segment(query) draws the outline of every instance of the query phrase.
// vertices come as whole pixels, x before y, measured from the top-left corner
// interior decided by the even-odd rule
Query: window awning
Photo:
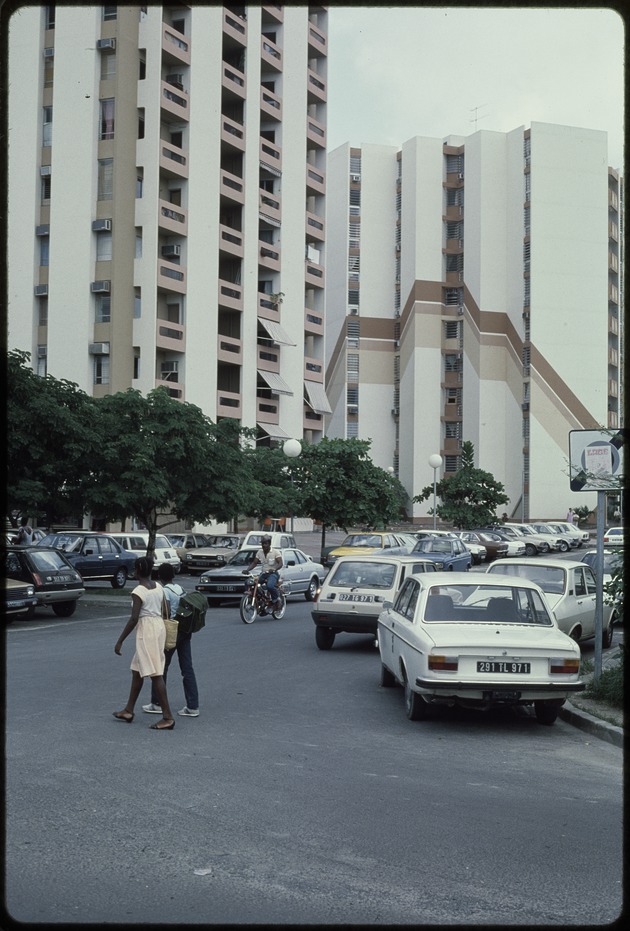
[[[319,383],[306,381],[305,387],[309,404],[315,413],[324,414],[332,414],[332,409],[328,401],[323,385]]]
[[[278,323],[259,318],[259,322],[268,333],[273,342],[283,345],[295,346],[295,344],[284,330]]]
[[[267,434],[270,438],[274,439],[285,440],[290,438],[290,434],[286,433],[282,428],[277,425],[267,423],[257,422],[257,426]]]
[[[294,393],[290,387],[278,373],[269,372],[264,370],[258,370],[258,374],[266,383],[272,391],[278,394],[283,394],[292,396]]]

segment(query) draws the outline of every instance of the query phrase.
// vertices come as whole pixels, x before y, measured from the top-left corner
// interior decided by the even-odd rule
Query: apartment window
[[[42,146],[47,147],[52,145],[52,126],[53,110],[52,106],[45,106],[43,109],[43,123]]]
[[[48,298],[41,298],[38,302],[38,326],[42,327],[48,325]]]
[[[360,291],[357,289],[348,289],[348,304],[351,306],[359,306],[359,299]]]
[[[37,375],[44,377],[47,375],[47,347],[44,345],[38,345],[37,350]]]
[[[44,51],[44,87],[52,87],[54,74],[54,48],[46,48]]]
[[[454,422],[445,422],[445,438],[461,438],[462,429],[461,431],[462,424],[458,421]]]
[[[461,457],[450,455],[446,455],[445,458],[445,473],[453,473],[458,471],[460,467],[460,461]]]
[[[143,194],[143,170],[138,168],[138,172],[136,182],[136,199],[142,198]]]
[[[55,4],[46,6],[46,20],[45,29],[55,29]]]
[[[145,136],[145,108],[139,108],[138,113],[138,133],[137,138],[142,140]]]
[[[41,177],[41,200],[42,204],[48,203],[50,201],[51,193],[51,176]]]
[[[39,264],[41,266],[49,266],[49,236],[43,236],[39,238],[40,255]]]
[[[134,355],[133,366],[133,378],[138,380],[140,372],[140,358],[138,355]]]
[[[348,439],[358,437],[358,421],[348,421],[346,425],[346,435]]]
[[[103,6],[102,11],[102,15],[103,21],[117,20],[117,6]]]
[[[114,137],[115,113],[115,98],[107,98],[100,101],[100,131],[99,138],[101,141],[108,140],[112,140]]]
[[[347,405],[357,405],[359,401],[359,390],[358,386],[349,386],[347,389]]]
[[[359,353],[347,353],[347,378],[358,381],[359,375]]]
[[[360,189],[351,189],[349,193],[350,193],[350,205],[359,206],[361,202],[361,193]]]
[[[108,295],[100,295],[96,297],[95,316],[95,323],[111,323],[111,297]]]
[[[350,156],[350,174],[361,174],[361,156]]]
[[[100,73],[101,80],[109,80],[114,78],[116,74],[116,52],[102,52],[101,55],[101,75]]]
[[[145,48],[140,50],[139,65],[139,69],[138,76],[139,80],[146,80],[146,52]]]
[[[457,372],[462,370],[462,360],[460,355],[452,354],[447,354],[444,356],[445,372]]]
[[[113,197],[113,158],[98,159],[98,200],[111,200]]]
[[[143,242],[142,229],[137,227],[135,237],[135,258],[141,258],[142,254]]]
[[[138,288],[134,296],[134,319],[141,319],[141,296]]]
[[[446,272],[455,272],[462,271],[464,263],[463,254],[459,254],[455,255],[446,255]]]
[[[359,247],[360,243],[360,224],[356,223],[349,223],[349,247]]]
[[[97,244],[96,261],[111,261],[112,257],[112,232],[102,232],[97,235]]]
[[[457,339],[461,337],[461,325],[460,321],[448,321],[444,323],[444,335],[446,339]]]
[[[358,278],[360,269],[360,257],[351,255],[348,259],[348,269],[350,278]]]
[[[110,362],[109,355],[99,355],[94,357],[94,385],[109,385],[110,367]]]

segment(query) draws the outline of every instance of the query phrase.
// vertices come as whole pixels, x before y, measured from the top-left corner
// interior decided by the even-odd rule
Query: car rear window
[[[565,583],[565,573],[564,569],[547,566],[509,565],[496,565],[490,570],[491,574],[507,575],[527,579],[535,583],[547,593],[559,594],[564,591]]]
[[[53,570],[62,570],[67,571],[69,568],[67,563],[60,553],[53,550],[39,551],[35,550],[28,554],[33,565],[38,571],[43,572]]]
[[[430,623],[511,623],[529,625],[553,626],[553,622],[539,593],[532,588],[494,586],[486,583],[481,585],[467,584],[429,587],[424,610],[424,621]]]
[[[396,571],[396,567],[390,563],[372,562],[368,564],[358,561],[350,561],[336,565],[328,583],[333,587],[348,589],[356,587],[382,590],[391,588],[394,583]]]

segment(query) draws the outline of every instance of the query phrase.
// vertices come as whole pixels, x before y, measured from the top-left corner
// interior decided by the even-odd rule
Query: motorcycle
[[[243,623],[250,624],[258,617],[270,615],[276,619],[282,618],[286,610],[286,596],[291,590],[291,582],[279,580],[276,586],[278,593],[279,607],[274,608],[272,600],[266,584],[266,575],[258,575],[248,574],[245,585],[245,592],[240,601],[240,615]]]

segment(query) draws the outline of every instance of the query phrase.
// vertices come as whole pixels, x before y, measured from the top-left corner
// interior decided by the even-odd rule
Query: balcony
[[[462,239],[447,239],[446,241],[444,253],[449,255],[458,254],[462,253],[464,244]]]
[[[223,19],[223,30],[224,36],[232,39],[234,43],[244,47],[247,43],[247,21],[235,15],[224,8]]]
[[[231,227],[219,224],[219,250],[233,257],[242,258],[244,254],[243,235],[240,231],[236,230]]]
[[[618,367],[619,357],[617,349],[610,347],[608,349],[608,364],[611,366]]]
[[[323,288],[325,283],[324,267],[307,259],[305,267],[305,282],[312,287]]]
[[[161,118],[166,122],[189,122],[189,107],[187,94],[168,83],[162,80],[161,85]]]
[[[266,22],[283,23],[283,13],[284,7],[280,5],[261,5],[262,17],[262,21]]]
[[[280,98],[274,93],[261,86],[260,103],[261,114],[265,115],[274,120],[281,121],[282,117],[282,103]]]
[[[245,135],[243,125],[225,116],[221,116],[221,142],[226,144],[228,147],[233,148],[240,152],[245,152]]]
[[[263,423],[279,424],[279,399],[275,397],[269,398],[257,398],[257,408],[256,421]]]
[[[246,96],[246,82],[244,73],[233,66],[223,63],[222,68],[222,88],[227,92],[228,96],[233,96],[238,98],[244,100]]]
[[[157,349],[162,349],[170,351],[184,352],[186,347],[185,333],[185,329],[183,325],[158,318],[157,327],[156,345]]]
[[[324,429],[324,420],[323,415],[312,410],[306,403],[303,410],[303,427],[304,431],[312,430],[321,431]]]
[[[265,166],[269,166],[273,173],[279,174],[282,166],[282,158],[281,149],[272,142],[261,136],[260,139],[260,148],[259,155],[261,163]]]
[[[281,208],[280,199],[266,191],[261,189],[259,192],[259,213],[260,215],[273,221],[274,225],[279,225],[281,220]]]
[[[619,325],[618,320],[614,315],[609,315],[608,320],[608,332],[616,336],[619,332]]]
[[[612,379],[608,378],[608,395],[615,398],[619,396],[619,387],[617,379]]]
[[[188,163],[187,152],[162,140],[160,143],[160,169],[167,177],[188,179]]]
[[[448,221],[456,221],[461,219],[464,215],[464,205],[448,205],[446,208],[445,219]]]
[[[445,279],[445,285],[448,287],[454,286],[458,286],[462,284],[464,280],[464,276],[463,271],[452,271],[446,272]]]
[[[257,345],[257,359],[256,366],[258,370],[270,372],[279,373],[280,369],[280,348],[271,344]]]
[[[264,70],[265,65],[275,71],[282,72],[282,52],[274,42],[267,36],[263,34],[261,37],[261,62]]]
[[[241,285],[224,280],[219,279],[218,284],[218,304],[220,308],[228,310],[243,311],[243,294]]]
[[[309,23],[308,46],[308,53],[309,57],[322,57],[327,55],[327,40],[326,35]]]
[[[156,378],[155,387],[162,387],[166,388],[170,396],[180,400],[184,400],[184,384],[168,379]]]
[[[224,170],[220,171],[220,188],[221,196],[242,206],[245,201],[245,188],[243,179]]]
[[[272,271],[280,271],[280,253],[278,248],[272,244],[260,241],[259,242],[259,256],[258,260],[259,266],[261,266]]]
[[[307,122],[307,138],[310,142],[314,143],[316,147],[324,149],[326,148],[326,133],[325,126],[312,117],[308,117]]]
[[[307,308],[305,309],[304,326],[305,333],[312,335],[324,335],[324,323],[323,316],[320,312]]]
[[[306,240],[322,242],[325,240],[325,227],[323,218],[313,213],[307,212],[306,215]]]
[[[225,362],[236,365],[242,365],[243,360],[242,347],[242,340],[231,337],[218,334],[217,341],[217,360],[221,362]]]
[[[221,416],[231,418],[240,419],[242,415],[242,405],[240,393],[234,393],[218,389],[217,392],[217,408],[216,413],[217,417]]]
[[[273,302],[268,294],[258,292],[258,317],[279,323],[280,321],[280,310],[278,304]]]
[[[308,69],[307,74],[308,82],[307,87],[308,103],[326,102],[327,98],[327,92],[325,79],[324,79],[311,69]]]
[[[157,285],[159,289],[181,293],[186,293],[186,270],[179,265],[160,259],[158,263]]]
[[[325,174],[307,163],[306,176],[306,189],[308,195],[312,195],[325,194],[326,190],[325,178]]]
[[[159,204],[158,225],[160,230],[181,235],[187,235],[187,209],[160,199]]]
[[[323,384],[324,378],[324,369],[322,360],[306,357],[305,356],[304,365],[304,377],[305,381],[317,382]]]
[[[184,36],[175,29],[169,25],[164,24],[162,31],[162,59],[164,63],[175,64],[183,64],[190,65],[190,42],[188,38]]]

